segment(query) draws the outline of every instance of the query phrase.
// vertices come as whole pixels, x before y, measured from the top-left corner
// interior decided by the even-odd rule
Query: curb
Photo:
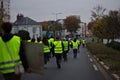
[[[97,58],[94,54],[94,57],[103,67],[108,73],[109,75],[110,73],[110,75],[113,79],[114,80],[120,80],[120,77],[116,74],[112,73],[112,74],[107,70],[111,69],[106,65],[105,64],[104,62],[99,60],[99,58]]]
[[[116,80],[120,80],[120,77],[116,74],[112,74]]]

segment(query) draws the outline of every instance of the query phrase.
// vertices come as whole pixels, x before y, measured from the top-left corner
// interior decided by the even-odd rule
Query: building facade
[[[80,35],[80,37],[85,37],[86,35],[86,23],[81,22],[79,25],[80,25],[80,28],[78,28],[77,33],[77,35]]]
[[[14,34],[19,32],[20,30],[24,30],[29,32],[30,36],[30,38],[34,38],[37,39],[39,37],[43,38],[42,37],[42,25],[39,23],[35,21],[28,17],[24,17],[22,14],[18,14],[17,16],[17,20],[13,23],[12,33],[14,33]]]
[[[0,20],[1,20],[5,22],[11,21],[10,20],[10,0],[0,0]]]

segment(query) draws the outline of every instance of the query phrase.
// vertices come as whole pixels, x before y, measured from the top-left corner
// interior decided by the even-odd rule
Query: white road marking
[[[90,57],[90,55],[87,56]]]
[[[90,61],[93,62],[93,60],[94,59],[90,58]]]
[[[93,69],[94,67],[95,71],[98,71],[98,69],[96,65],[94,63],[93,65]]]
[[[101,64],[104,65],[104,62],[100,61]]]
[[[103,65],[105,69],[109,70],[108,69],[110,68],[106,65]]]
[[[120,77],[116,74],[111,74],[117,79],[115,80],[120,80]]]

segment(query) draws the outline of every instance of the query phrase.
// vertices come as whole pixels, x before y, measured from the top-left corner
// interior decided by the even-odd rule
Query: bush
[[[107,46],[115,49],[120,51],[120,42],[112,41],[110,42],[112,43],[108,43]]]
[[[99,56],[97,57],[103,58],[103,59],[107,57],[108,58],[116,60],[120,60],[120,52],[111,48],[105,46],[105,45],[97,43],[87,43],[87,47],[89,51],[93,54]]]

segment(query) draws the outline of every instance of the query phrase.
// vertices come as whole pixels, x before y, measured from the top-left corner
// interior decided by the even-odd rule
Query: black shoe
[[[61,67],[60,63],[59,65],[58,63],[57,68],[60,69]]]

